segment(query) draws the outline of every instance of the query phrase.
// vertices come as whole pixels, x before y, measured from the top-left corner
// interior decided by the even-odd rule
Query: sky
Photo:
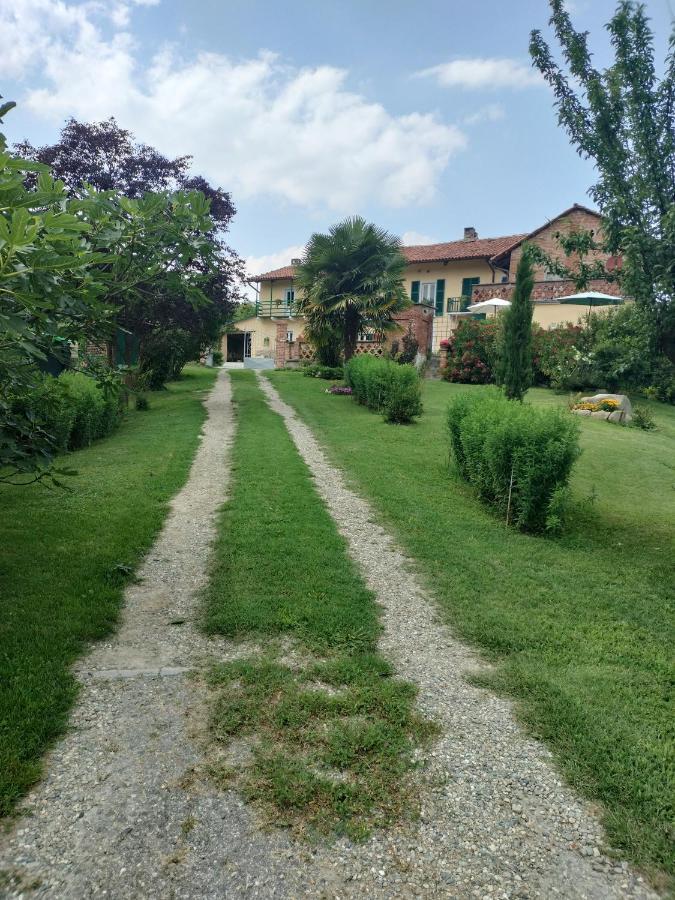
[[[557,121],[550,91],[530,66],[527,47],[532,27],[550,36],[548,2],[537,0],[283,0],[0,0],[0,94],[19,105],[5,120],[4,131],[11,142],[26,138],[36,145],[54,142],[66,117],[95,122],[113,116],[139,139],[170,156],[192,154],[194,173],[231,192],[237,211],[228,239],[253,274],[286,264],[301,254],[309,235],[357,213],[399,235],[406,244],[457,240],[468,225],[487,237],[530,231],[576,202],[589,204],[587,191],[593,180],[592,164],[578,157]],[[614,0],[568,0],[575,26],[589,32],[598,67],[612,59],[604,26],[614,10]],[[661,60],[673,19],[673,0],[646,0]]]

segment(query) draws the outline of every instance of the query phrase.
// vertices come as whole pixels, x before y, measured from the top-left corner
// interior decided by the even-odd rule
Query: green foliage
[[[360,403],[375,411],[382,411],[386,421],[394,423],[408,423],[422,414],[421,387],[421,380],[415,367],[410,365],[399,365],[386,358],[375,357],[365,353],[352,358],[345,366],[345,380],[348,386],[352,388],[354,398]]]
[[[392,327],[393,316],[409,305],[403,280],[406,264],[399,239],[358,216],[343,221],[332,227],[328,234],[312,234],[296,277],[298,296],[298,312],[308,318],[308,336],[327,336],[332,340],[336,332],[341,335],[345,362],[354,354],[359,333],[374,329],[380,331]]]
[[[119,379],[116,390],[106,392],[95,378],[79,372],[65,372],[56,378],[50,375],[38,375],[31,391],[25,392],[16,401],[17,412],[21,413],[40,430],[51,455],[88,446],[94,441],[111,433],[120,421]]]
[[[593,161],[599,178],[589,192],[603,214],[604,250],[623,256],[618,278],[626,295],[634,298],[652,315],[660,348],[675,364],[675,154],[675,133],[671,116],[675,91],[675,27],[671,32],[669,48],[661,78],[655,65],[654,40],[644,4],[621,0],[607,27],[614,52],[614,62],[602,71],[595,68],[586,32],[575,31],[563,0],[550,0],[552,25],[566,65],[562,67],[537,29],[531,33],[530,50],[534,63],[554,91],[559,121],[580,155]]]
[[[645,431],[650,431],[656,429],[656,424],[653,415],[648,407],[640,405],[635,405],[632,410],[632,419],[630,424],[635,427]]]
[[[217,367],[222,366],[224,361],[224,356],[222,351],[218,350],[212,350],[212,357],[213,365]]]
[[[120,415],[118,394],[111,393],[106,396],[100,385],[92,378],[78,372],[63,372],[56,381],[63,385],[66,396],[74,411],[74,419],[67,445],[69,449],[73,450],[88,446],[95,440],[106,436],[112,432],[119,422]]]
[[[447,381],[476,384],[486,384],[494,381],[494,370],[496,362],[496,353],[498,325],[492,322],[470,318],[466,318],[460,321],[447,343],[448,355],[448,364],[443,373],[443,378]]]
[[[303,366],[301,371],[305,377],[315,377],[327,380],[341,380],[344,374],[344,370],[342,366],[337,366],[333,367],[320,364],[310,364],[312,365]]]
[[[72,344],[109,338],[115,331],[114,320],[154,356],[143,367],[152,373],[155,386],[176,375],[178,366],[217,338],[228,302],[231,273],[226,252],[214,236],[214,224],[205,195],[197,190],[150,193],[131,199],[114,190],[98,191],[86,184],[69,194],[62,182],[53,180],[46,165],[11,157],[0,134],[0,420],[0,481],[48,477],[59,435],[53,438],[38,427],[31,415],[31,396],[37,385],[36,364],[44,364],[54,357],[66,363]]]
[[[578,440],[579,426],[572,416],[554,409],[540,410],[528,404],[511,404],[501,396],[482,394],[455,398],[448,410],[448,426],[452,451],[458,470],[462,477],[475,487],[481,499],[498,510],[511,523],[522,530],[538,532],[560,528],[562,499],[570,477],[572,467],[579,454]]]
[[[658,349],[653,317],[639,304],[625,304],[601,313],[591,313],[582,325],[561,325],[547,330],[536,329],[533,338],[535,379],[541,384],[548,384],[557,390],[570,391],[598,388],[610,391],[640,391],[655,399],[671,403],[675,397],[675,367]]]
[[[507,398],[521,401],[532,381],[532,321],[533,307],[530,299],[534,284],[534,272],[527,244],[523,249],[516,273],[516,280],[510,307],[503,313],[503,317],[498,354],[498,368],[499,380],[502,385]]]
[[[197,356],[199,352],[199,343],[194,334],[180,328],[153,331],[143,345],[141,361],[141,372],[146,374],[148,379],[148,385],[151,390],[159,390],[169,381],[178,379],[183,368],[186,363]]]
[[[396,361],[400,364],[410,364],[414,363],[419,351],[419,344],[417,340],[411,323],[409,323],[406,331],[402,339],[403,348],[396,357]]]

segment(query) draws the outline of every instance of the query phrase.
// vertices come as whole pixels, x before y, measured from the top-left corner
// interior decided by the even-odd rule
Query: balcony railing
[[[297,303],[279,300],[260,300],[255,303],[256,309],[256,315],[263,317],[270,317],[289,318],[298,315]]]
[[[446,303],[446,308],[445,312],[449,314],[465,312],[470,304],[472,303],[471,297],[465,296],[455,297],[447,298]]]

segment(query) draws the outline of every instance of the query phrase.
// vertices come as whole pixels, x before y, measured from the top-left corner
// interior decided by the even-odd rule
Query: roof
[[[502,255],[506,247],[519,242],[527,236],[524,234],[492,238],[480,238],[473,240],[462,240],[433,244],[408,246],[402,247],[402,252],[409,264],[432,262],[441,262],[449,260],[460,260],[480,258],[489,259],[494,256]],[[251,281],[260,281],[286,279],[293,278],[295,273],[295,267],[289,265],[257,275],[251,277]]]
[[[581,211],[601,219],[601,214],[594,210],[581,204],[575,204],[571,206],[531,232],[527,234],[518,236],[512,244],[497,252],[491,257],[491,261],[494,261],[513,251],[517,247],[526,240],[530,239],[550,227],[553,223],[575,211]]]
[[[474,240],[459,240],[434,244],[418,245],[402,247],[402,251],[409,264],[436,262],[443,262],[453,260],[486,259],[491,262],[504,257],[527,239],[531,238],[550,226],[554,222],[576,211],[582,211],[601,219],[600,215],[597,211],[579,204],[575,204],[531,232],[492,238],[478,238]],[[294,278],[296,266],[289,265],[261,274],[252,276],[250,281],[263,281]]]

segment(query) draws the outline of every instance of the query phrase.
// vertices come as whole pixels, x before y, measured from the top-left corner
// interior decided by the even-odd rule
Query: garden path
[[[221,791],[208,774],[209,746],[206,736],[206,688],[198,676],[205,661],[253,651],[202,635],[197,626],[199,592],[205,583],[218,508],[227,495],[228,453],[234,429],[228,374],[222,371],[207,403],[209,417],[188,481],[173,501],[163,529],[127,593],[121,628],[111,640],[95,645],[77,669],[83,686],[68,735],[50,753],[45,780],[27,797],[27,811],[0,840],[0,897],[39,896],[77,900],[81,898],[364,897],[488,897],[645,898],[653,896],[637,874],[601,854],[602,832],[593,812],[562,784],[545,749],[521,733],[508,703],[466,683],[466,673],[480,668],[479,661],[438,622],[433,605],[411,571],[410,563],[376,520],[372,509],[346,485],[344,476],[330,465],[309,429],[283,404],[267,379],[259,378],[272,408],[281,414],[352,554],[383,608],[382,650],[391,657],[400,675],[419,684],[421,708],[443,725],[443,736],[427,751],[420,777],[422,818],[374,835],[362,845],[340,840],[331,845],[302,845],[281,830],[267,830],[234,792]]]

